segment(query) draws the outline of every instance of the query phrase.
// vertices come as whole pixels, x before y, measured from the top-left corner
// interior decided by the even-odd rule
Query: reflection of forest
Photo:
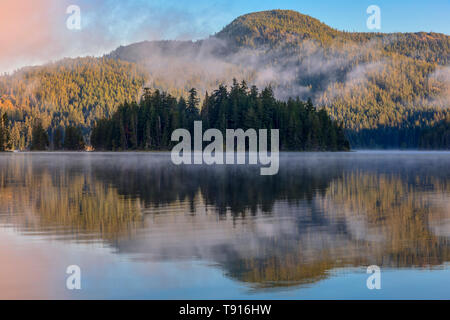
[[[134,231],[142,222],[139,202],[119,195],[116,190],[96,180],[91,174],[89,169],[76,161],[66,161],[69,159],[38,156],[31,157],[19,156],[6,159],[1,157],[0,182],[0,222],[7,225],[11,225],[24,233],[34,235],[41,235],[80,241],[89,241],[101,238],[110,240]]]
[[[413,161],[403,156],[384,157],[353,155],[340,156],[328,155],[292,155],[282,158],[279,176],[261,177],[256,167],[173,167],[165,156],[127,155],[116,156],[112,159],[102,154],[86,156],[56,156],[28,155],[0,157],[0,223],[13,225],[22,231],[69,238],[73,240],[105,240],[126,255],[136,253],[143,259],[199,259],[211,261],[223,268],[229,276],[259,287],[290,286],[322,280],[333,268],[374,264],[384,267],[423,267],[438,266],[450,260],[450,174],[448,155],[419,157]]]
[[[294,202],[301,200],[311,200],[318,194],[324,195],[331,181],[339,175],[339,170],[333,166],[318,171],[301,165],[291,165],[288,170],[283,170],[276,176],[261,176],[258,168],[247,166],[238,166],[234,167],[224,166],[209,167],[205,166],[179,167],[160,163],[144,168],[130,164],[117,163],[107,167],[101,164],[95,164],[93,173],[98,180],[109,183],[114,186],[121,195],[138,197],[146,207],[157,207],[173,203],[175,201],[188,201],[192,204],[191,211],[195,212],[194,202],[199,191],[204,201],[203,205],[213,206],[219,214],[225,214],[228,210],[235,216],[251,213],[255,214],[258,208],[267,213],[271,213],[275,201],[283,199]]]

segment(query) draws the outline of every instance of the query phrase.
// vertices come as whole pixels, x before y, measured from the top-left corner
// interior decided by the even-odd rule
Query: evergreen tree
[[[34,125],[32,131],[32,137],[31,148],[29,148],[33,151],[42,151],[47,150],[47,149],[49,145],[49,139],[48,135],[46,131],[43,127],[41,121],[37,120]]]
[[[63,128],[60,127],[56,129],[53,135],[53,149],[56,150],[61,150],[63,147],[63,134],[64,136]]]
[[[193,134],[193,129],[194,121],[195,121],[200,119],[199,115],[198,103],[199,105],[200,100],[197,95],[197,91],[194,87],[189,92],[189,96],[187,104],[186,115],[186,121],[188,125],[188,129],[190,130],[191,134]]]
[[[66,128],[65,132],[64,145],[64,149],[66,150],[77,151],[81,151],[85,149],[85,143],[83,137],[82,130],[78,127],[70,126]]]
[[[8,117],[6,113],[6,112],[1,115],[0,122],[0,151],[6,151],[12,148],[11,141],[10,130]]]

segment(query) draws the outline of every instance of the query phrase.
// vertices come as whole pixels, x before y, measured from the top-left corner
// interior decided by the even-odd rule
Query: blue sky
[[[163,1],[145,0],[133,0],[137,3],[152,3],[163,8],[172,8],[185,10],[194,16],[200,28],[203,22],[204,26],[212,32],[216,32],[239,15],[251,12],[274,9],[291,9],[314,17],[337,29],[351,31],[369,31],[366,26],[367,15],[366,10],[369,5],[376,5],[380,7],[382,18],[382,32],[401,32],[432,31],[450,34],[450,0],[373,0],[367,1],[343,0],[339,1],[333,0],[315,0],[311,1],[297,0],[238,0],[214,1],[209,0],[181,1],[167,0]]]
[[[194,40],[204,38],[219,31],[226,25],[239,16],[251,12],[275,9],[292,9],[316,18],[336,29],[349,31],[370,32],[365,23],[369,16],[366,11],[370,5],[377,5],[381,10],[381,32],[405,32],[430,31],[450,34],[449,14],[450,10],[450,0],[432,0],[428,1],[408,0],[351,0],[315,0],[311,1],[295,0],[199,0],[191,1],[169,0],[96,0],[93,5],[91,0],[70,0],[74,3],[78,3],[84,12],[84,27],[87,32],[101,33],[112,38],[122,44],[144,40],[178,39],[185,40]]]

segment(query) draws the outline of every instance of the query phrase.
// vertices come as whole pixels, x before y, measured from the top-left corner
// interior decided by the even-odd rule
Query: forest
[[[171,140],[171,133],[178,128],[188,129],[193,135],[194,121],[202,121],[204,129],[213,128],[218,129],[223,133],[228,129],[280,129],[280,150],[289,151],[347,151],[351,148],[345,136],[343,127],[336,122],[331,120],[325,110],[316,110],[311,101],[306,102],[290,99],[286,102],[280,101],[275,99],[272,89],[268,87],[260,92],[254,85],[249,89],[245,81],[238,83],[235,79],[229,91],[226,86],[220,85],[210,96],[207,92],[201,108],[199,108],[200,99],[196,89],[191,89],[187,101],[183,98],[177,99],[164,92],[147,90],[139,103],[125,103],[108,119],[101,119],[92,130],[91,141],[92,147],[96,150],[169,150],[175,145]]]

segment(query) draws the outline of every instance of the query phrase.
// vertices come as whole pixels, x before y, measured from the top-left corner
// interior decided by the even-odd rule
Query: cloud
[[[430,106],[443,108],[445,109],[450,108],[450,65],[442,67],[438,67],[429,77],[429,81],[428,85],[437,93],[436,96],[431,99],[427,100],[423,103]]]
[[[59,20],[64,24],[64,19],[57,19],[59,16],[64,18],[64,10],[63,1],[53,0],[27,1],[26,0],[2,0],[0,3],[0,37],[2,45],[0,52],[0,71],[8,71],[20,65],[29,64],[35,64],[47,59],[47,57],[57,54],[62,50],[60,42],[58,40],[58,31],[55,27]]]
[[[89,55],[96,56],[104,54],[121,45],[144,40],[177,39],[197,39],[205,37],[213,32],[213,28],[206,22],[196,17],[193,12],[188,9],[176,7],[175,4],[163,4],[163,1],[150,1],[136,0],[132,1],[102,0],[93,1],[87,0],[0,0],[0,38],[3,46],[0,52],[0,72],[10,72],[22,66],[40,64],[66,57],[85,56]],[[70,30],[66,27],[66,22],[70,15],[65,12],[70,5],[78,5],[81,10],[81,21],[82,29],[78,31]],[[207,7],[203,9],[205,14],[209,11]]]

